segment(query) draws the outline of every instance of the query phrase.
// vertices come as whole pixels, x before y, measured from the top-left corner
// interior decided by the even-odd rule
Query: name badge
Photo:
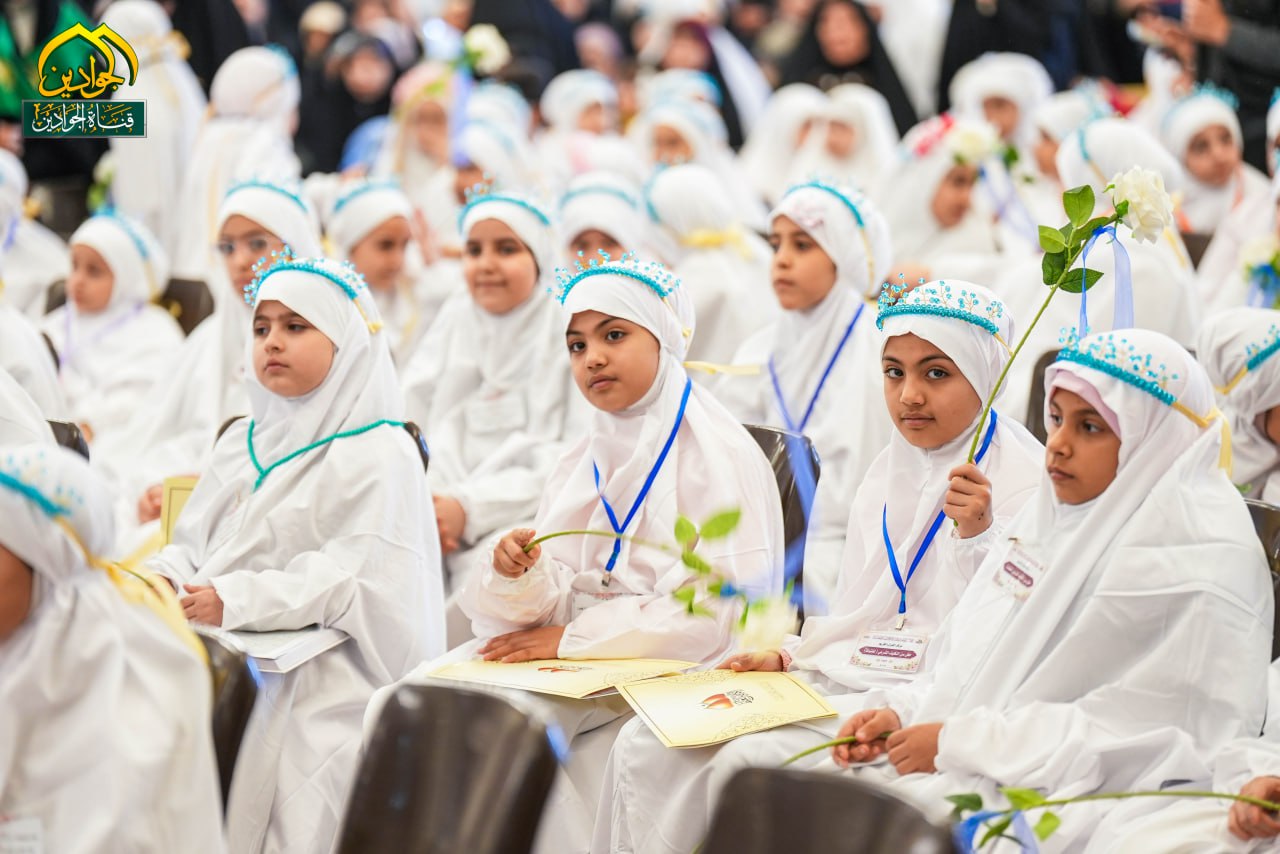
[[[623,591],[611,592],[602,588],[600,591],[585,592],[581,591],[574,591],[572,601],[573,609],[571,619],[575,619],[587,610],[606,602],[621,598],[625,598],[637,595]]]
[[[1019,545],[1015,543],[1010,549],[997,569],[994,578],[995,584],[1009,593],[1018,601],[1027,601],[1044,575],[1044,564],[1031,556]]]
[[[859,637],[856,649],[851,661],[853,665],[873,669],[904,673],[915,673],[920,668],[929,639],[927,636],[911,634],[899,631],[886,631],[882,632],[867,632]]]
[[[0,816],[0,854],[41,854],[44,850],[42,821],[38,818],[10,819]]]

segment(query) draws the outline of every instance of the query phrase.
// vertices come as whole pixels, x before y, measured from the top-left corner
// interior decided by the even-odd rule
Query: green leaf
[[[1115,218],[1117,221],[1122,220],[1127,216],[1130,204],[1129,200],[1122,200],[1115,206]]]
[[[1045,811],[1034,826],[1033,830],[1037,838],[1041,841],[1048,839],[1061,825],[1061,819],[1053,812]]]
[[[702,538],[708,540],[722,539],[730,535],[737,527],[741,518],[741,509],[735,509],[715,514],[703,524],[701,532]]]
[[[1051,286],[1057,284],[1061,275],[1066,268],[1067,261],[1065,252],[1053,252],[1044,254],[1042,261],[1042,270],[1044,285]]]
[[[690,585],[686,585],[678,588],[671,594],[676,600],[687,604],[692,603],[696,595],[696,591],[694,587]]]
[[[1039,228],[1039,243],[1045,252],[1061,252],[1065,250],[1067,245],[1060,231],[1050,227],[1041,225]]]
[[[707,608],[700,605],[695,604],[690,607],[689,613],[695,616],[711,617],[711,618],[715,617],[715,614]]]
[[[1041,804],[1045,802],[1046,798],[1034,789],[1018,788],[1001,788],[1001,792],[1008,800],[1011,806],[1016,810],[1022,811]]]
[[[1073,242],[1078,246],[1088,241],[1096,229],[1103,226],[1108,225],[1112,222],[1112,218],[1099,216],[1091,219],[1080,228],[1076,234],[1076,238]]]
[[[980,794],[974,793],[964,793],[955,795],[947,796],[946,800],[955,806],[952,815],[953,820],[961,820],[966,813],[982,811],[983,805],[983,800]]]
[[[693,552],[687,550],[682,553],[681,559],[684,565],[698,574],[707,575],[711,574],[713,569],[709,563]]]
[[[1092,217],[1095,205],[1095,198],[1092,186],[1085,185],[1066,191],[1063,195],[1064,208],[1071,223],[1078,229],[1082,226]]]
[[[1009,828],[1012,822],[1012,816],[1006,816],[993,824],[987,825],[987,831],[978,844],[978,849],[984,846],[990,841],[1003,835],[1005,831]]]
[[[1081,290],[1081,269],[1074,269],[1069,272],[1062,284],[1061,289],[1066,292],[1079,294]],[[1092,288],[1104,276],[1102,272],[1091,269],[1084,269],[1084,275],[1085,281],[1084,286],[1086,290]]]
[[[696,527],[691,520],[682,515],[678,515],[675,525],[674,534],[677,543],[683,547],[687,548],[698,538],[698,532]]]

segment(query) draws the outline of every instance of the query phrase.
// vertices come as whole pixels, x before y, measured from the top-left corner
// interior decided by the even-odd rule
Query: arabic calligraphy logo
[[[73,94],[85,99],[93,99],[114,91],[126,82],[126,78],[116,74],[117,52],[122,56],[128,68],[128,84],[134,84],[137,75],[138,60],[134,51],[127,41],[105,24],[101,24],[91,32],[82,23],[76,23],[49,41],[40,53],[38,60],[40,94],[46,97],[72,98]],[[55,51],[77,39],[83,39],[93,50],[89,52],[88,67],[68,68],[60,70],[54,65],[46,66]],[[105,59],[106,69],[99,71],[97,65],[99,54]],[[55,86],[51,88],[45,84],[50,75],[54,78]]]
[[[727,710],[735,706],[748,704],[754,702],[754,697],[745,690],[730,690],[725,692],[707,697],[701,703],[702,709],[715,710]]]

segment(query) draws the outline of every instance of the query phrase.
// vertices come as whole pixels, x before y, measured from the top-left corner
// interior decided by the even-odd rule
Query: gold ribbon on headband
[[[1224,386],[1215,386],[1215,390],[1220,394],[1225,396],[1231,393],[1245,378],[1250,371],[1247,365],[1240,369],[1236,375]]]
[[[1174,409],[1202,428],[1208,428],[1216,421],[1220,421],[1221,441],[1218,466],[1230,476],[1233,466],[1231,433],[1229,424],[1224,414],[1216,406],[1206,415],[1202,416],[1192,411],[1179,401],[1175,400],[1169,405]]]
[[[90,566],[104,572],[122,597],[130,603],[140,605],[151,611],[208,667],[209,662],[207,653],[201,641],[190,628],[176,594],[167,581],[159,577],[124,568],[119,564],[108,562],[95,555],[88,549],[76,530],[64,518],[56,518],[56,522],[81,551]]]
[[[691,232],[681,238],[680,243],[685,246],[697,249],[711,249],[729,246],[736,250],[742,258],[749,260],[753,257],[751,248],[744,238],[742,229],[736,225],[723,230],[705,229],[698,229]]]

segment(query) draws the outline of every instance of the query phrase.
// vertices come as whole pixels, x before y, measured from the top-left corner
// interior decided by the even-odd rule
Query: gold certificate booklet
[[[430,674],[436,678],[512,688],[576,699],[581,699],[613,692],[619,686],[627,683],[680,673],[696,666],[697,662],[653,659],[543,660],[515,663],[506,663],[476,659],[444,666]]]
[[[620,693],[667,748],[690,748],[718,744],[740,736],[802,721],[836,716],[836,712],[808,685],[786,672],[736,672],[725,670],[712,670],[620,686]]]
[[[168,545],[172,540],[172,533],[181,512],[194,489],[198,478],[191,476],[177,476],[164,479],[163,486],[160,527],[163,535],[163,544]]]

